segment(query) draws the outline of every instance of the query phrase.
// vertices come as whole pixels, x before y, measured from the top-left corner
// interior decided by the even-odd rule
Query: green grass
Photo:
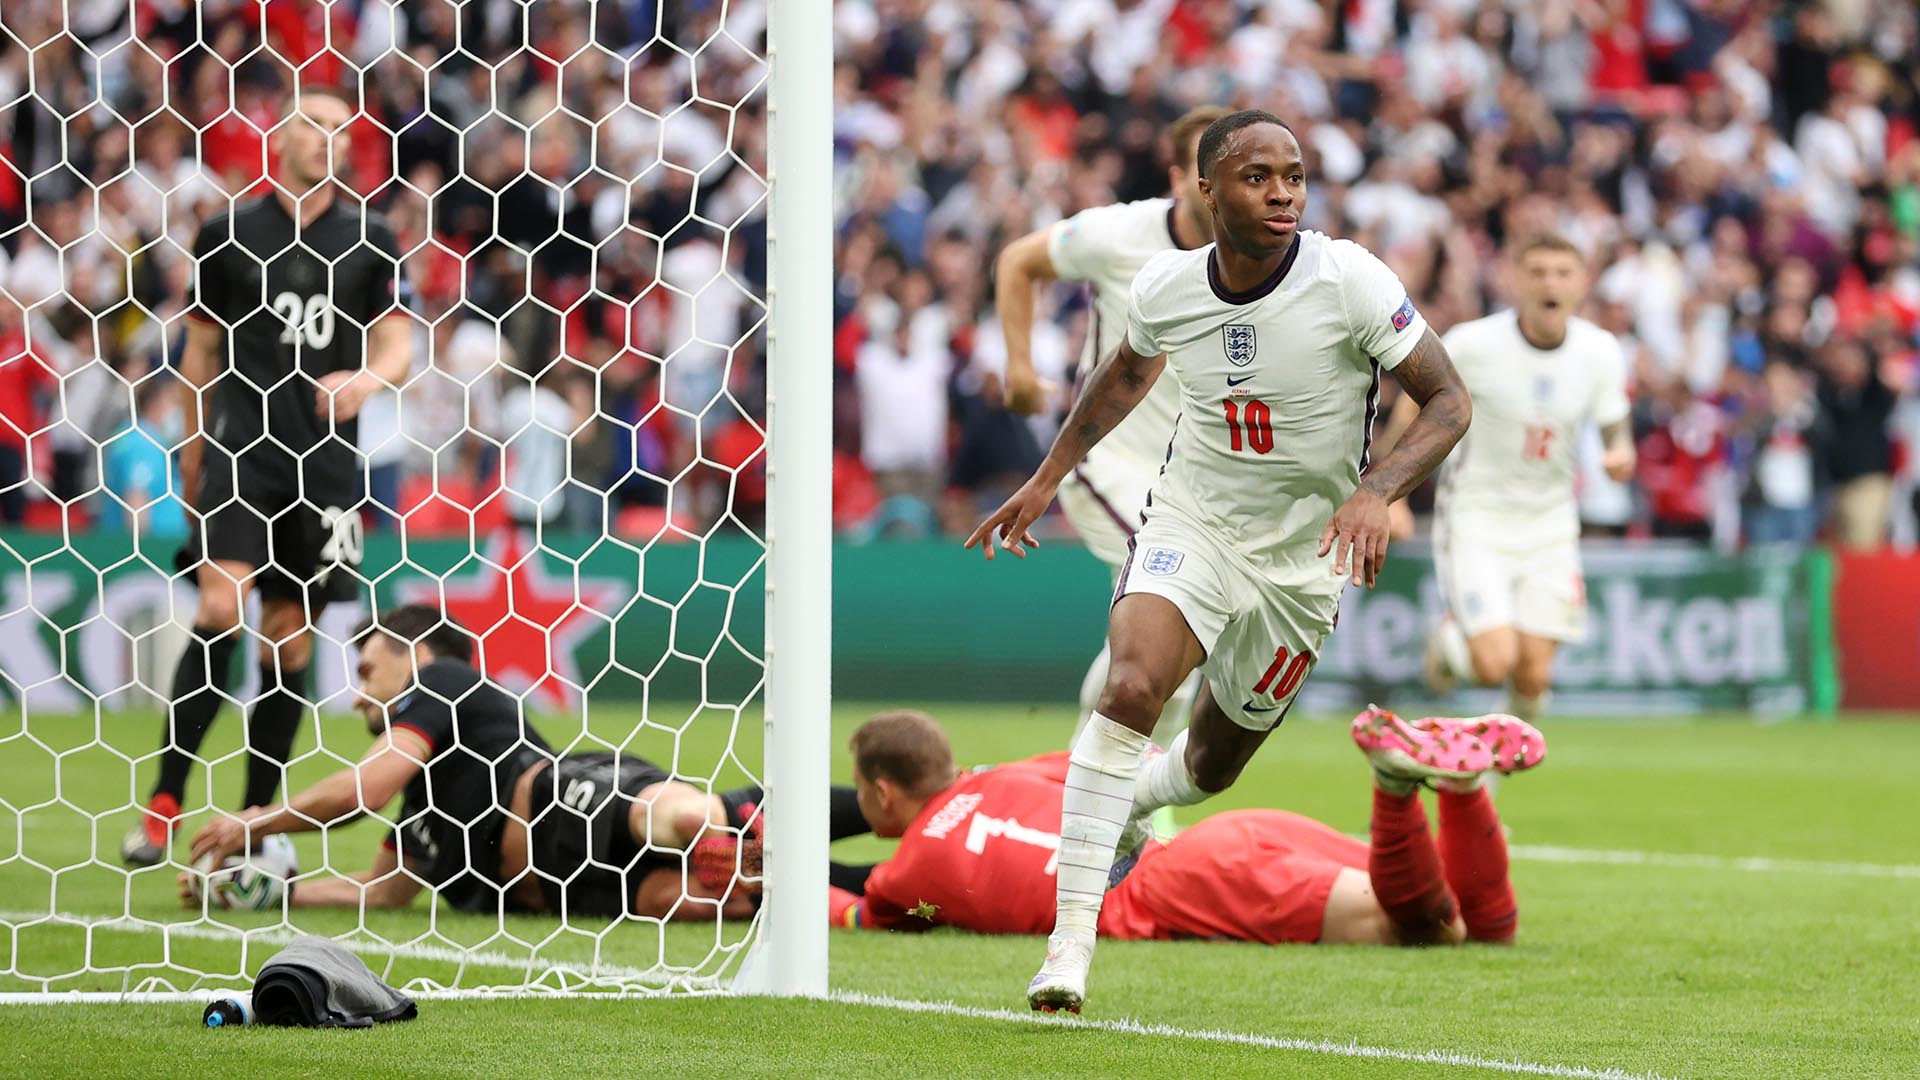
[[[1919,870],[1879,875],[1792,865],[1800,861],[1920,866],[1920,834],[1909,817],[1920,724],[1892,721],[1762,726],[1733,717],[1642,723],[1555,722],[1548,765],[1501,788],[1500,807],[1514,834],[1522,926],[1516,947],[1409,950],[1198,943],[1103,944],[1087,1018],[1539,1063],[1685,1077],[1913,1076],[1920,1073]],[[178,1062],[280,1075],[505,1075],[1248,1076],[1500,1076],[1490,1069],[1379,1060],[1092,1029],[1065,1031],[1003,1019],[908,1013],[845,1003],[681,998],[671,1000],[424,1002],[419,1021],[361,1033],[199,1029],[191,1005],[0,1008],[0,1075],[149,1075]],[[167,869],[126,876],[110,867],[130,814],[112,812],[149,781],[156,717],[6,719],[1,718],[0,909],[183,920]],[[839,932],[831,941],[835,990],[997,1009],[1017,1008],[1040,943],[942,932],[916,936]],[[425,906],[368,916],[367,931],[389,941],[485,946],[486,952],[580,962],[692,964],[739,939],[737,928],[621,926],[602,934],[564,933],[551,918],[481,919]],[[1207,806],[1283,805],[1359,832],[1367,819],[1366,771],[1338,723],[1291,722],[1232,791]],[[90,938],[94,965],[143,963],[178,987],[195,985],[187,968],[238,977],[275,947],[177,936],[163,957],[160,934],[99,930]],[[1058,747],[1071,723],[1068,708],[937,707],[965,761],[1002,760]],[[728,783],[726,713],[658,710],[634,748]],[[33,927],[0,937],[0,991],[83,970],[87,937],[78,928]],[[1544,861],[1528,849],[1543,847],[1790,860],[1780,869],[1747,871],[1709,859],[1691,866]],[[464,984],[519,981],[517,972],[427,959],[368,957],[391,978]],[[301,837],[303,866],[362,867],[380,833],[365,823],[341,830],[324,853],[317,836]],[[331,720],[295,778],[304,782],[367,744],[363,730]],[[352,913],[296,913],[299,928],[337,934],[358,924]],[[52,983],[62,989],[122,989],[123,975],[84,974]],[[214,768],[213,790],[230,803],[243,767],[229,758]],[[595,730],[618,741],[636,714],[599,710]],[[878,858],[886,847],[871,839],[841,845],[845,858]],[[231,753],[239,728],[228,716],[208,752]],[[836,714],[837,741],[868,711],[850,704]],[[757,728],[746,722],[740,757],[758,762]],[[226,917],[229,926],[274,925],[277,916]]]

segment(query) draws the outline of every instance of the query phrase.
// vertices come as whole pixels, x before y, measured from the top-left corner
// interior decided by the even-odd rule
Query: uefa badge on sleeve
[[[1142,565],[1143,570],[1150,575],[1166,576],[1177,572],[1184,561],[1184,553],[1169,549],[1156,547],[1148,550]]]
[[[1391,324],[1396,333],[1403,331],[1410,325],[1415,315],[1415,309],[1409,296],[1391,316]]]
[[[1231,324],[1223,327],[1224,348],[1226,359],[1232,364],[1238,367],[1246,367],[1254,360],[1257,349],[1255,326],[1248,324]]]

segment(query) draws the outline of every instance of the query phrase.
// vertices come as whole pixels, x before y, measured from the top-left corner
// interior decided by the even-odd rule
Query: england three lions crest
[[[1230,324],[1223,327],[1224,348],[1226,359],[1236,367],[1245,367],[1252,363],[1255,358],[1257,346],[1255,326],[1247,324]]]
[[[1180,568],[1184,560],[1184,553],[1175,550],[1156,547],[1147,549],[1143,563],[1143,568],[1146,573],[1157,576],[1166,576],[1176,573]]]

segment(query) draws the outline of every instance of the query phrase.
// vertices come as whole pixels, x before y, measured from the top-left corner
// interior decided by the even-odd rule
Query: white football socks
[[[1478,678],[1474,667],[1469,639],[1460,623],[1451,617],[1441,620],[1434,632],[1442,661],[1457,681],[1470,686],[1478,684]]]
[[[1165,807],[1195,805],[1212,795],[1196,785],[1184,759],[1190,732],[1182,730],[1174,738],[1165,753],[1149,756],[1141,767],[1133,789],[1132,813],[1137,816]]]
[[[1529,724],[1537,724],[1544,710],[1548,696],[1545,692],[1536,696],[1525,696],[1510,688],[1507,699],[1507,713]]]
[[[1132,812],[1133,794],[1148,738],[1095,712],[1074,744],[1065,784],[1057,878],[1057,930],[1073,930],[1092,933],[1095,929],[1121,833]]]

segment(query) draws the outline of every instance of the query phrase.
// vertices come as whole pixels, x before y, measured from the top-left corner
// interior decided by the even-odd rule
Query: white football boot
[[[1095,932],[1057,929],[1049,936],[1047,961],[1029,984],[1028,999],[1033,1010],[1049,1013],[1060,1012],[1079,1014],[1084,1003],[1087,983],[1096,937]]]

